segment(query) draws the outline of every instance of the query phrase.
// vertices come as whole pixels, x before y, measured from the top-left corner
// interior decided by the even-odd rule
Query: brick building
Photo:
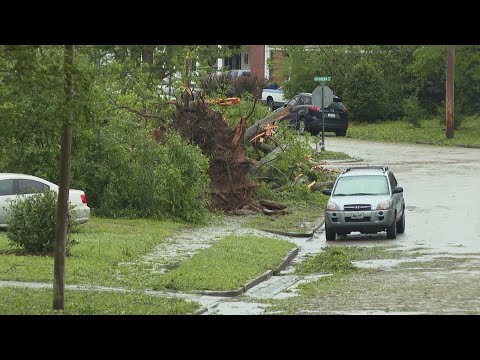
[[[284,52],[271,45],[248,45],[248,52],[247,52],[228,58],[218,58],[217,65],[218,69],[227,68],[233,70],[237,69],[250,70],[253,76],[260,78],[266,78],[273,82],[280,82],[286,80],[286,78],[280,76],[278,72],[280,64],[286,56]]]

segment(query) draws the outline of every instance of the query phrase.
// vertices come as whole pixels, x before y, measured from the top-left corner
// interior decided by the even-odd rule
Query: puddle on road
[[[389,259],[376,259],[366,260],[352,261],[352,264],[358,267],[363,268],[373,269],[386,270],[390,269],[402,263],[412,262],[429,261],[433,260],[434,256],[423,256],[421,257],[411,258]]]
[[[300,314],[311,315],[425,315],[429,313],[423,312],[414,312],[404,311],[406,312],[397,311],[389,312],[381,310],[373,310],[351,311],[334,311],[328,312],[316,311],[313,310],[309,311],[304,311]]]

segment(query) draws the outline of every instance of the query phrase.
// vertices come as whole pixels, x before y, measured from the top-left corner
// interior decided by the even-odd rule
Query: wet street
[[[317,315],[328,314],[372,314],[376,315],[415,314],[480,314],[480,212],[477,208],[480,203],[479,183],[477,176],[480,172],[480,149],[366,142],[345,138],[327,137],[325,143],[326,150],[346,153],[363,161],[357,162],[333,162],[329,167],[344,168],[348,166],[373,165],[387,165],[394,173],[400,186],[404,187],[404,196],[406,204],[406,230],[394,240],[387,240],[385,232],[374,235],[351,234],[346,237],[339,237],[333,242],[326,243],[323,226],[309,239],[292,239],[300,249],[299,255],[285,271],[256,286],[243,295],[234,299],[220,299],[216,302],[205,304],[209,310],[204,314],[269,314],[282,313],[282,309],[290,309],[288,313]],[[405,251],[405,256],[397,259],[355,261],[355,266],[374,269],[373,273],[356,273],[342,278],[341,285],[329,289],[313,283],[307,297],[296,296],[299,283],[315,281],[328,274],[315,274],[305,277],[299,277],[293,272],[295,265],[307,256],[315,255],[327,246],[375,246],[388,245]],[[285,299],[291,303],[277,303],[276,309],[271,309],[267,299],[275,300]],[[416,258],[408,257],[410,252],[417,252]]]
[[[374,143],[343,138],[327,137],[325,141],[325,150],[344,152],[354,157],[360,158],[364,162],[347,164],[334,164],[340,167],[368,164],[373,165],[388,165],[395,175],[400,186],[404,187],[404,197],[406,204],[406,230],[404,234],[399,234],[394,244],[411,248],[425,247],[434,252],[459,253],[480,253],[480,211],[478,207],[480,203],[480,149],[474,149],[454,147],[442,147],[426,145]],[[364,246],[366,236],[350,235],[349,239],[361,239]],[[380,234],[374,238],[382,239],[386,235]]]

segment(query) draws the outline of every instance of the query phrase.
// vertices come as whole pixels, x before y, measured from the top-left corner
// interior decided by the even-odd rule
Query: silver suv
[[[337,235],[346,235],[354,231],[365,233],[374,233],[386,231],[388,239],[395,239],[397,234],[405,232],[405,204],[403,196],[403,188],[399,186],[393,173],[385,166],[367,166],[365,167],[351,167],[344,170],[337,178],[332,190],[324,189],[323,194],[330,195],[325,211],[325,230],[326,240],[331,241],[335,240]]]

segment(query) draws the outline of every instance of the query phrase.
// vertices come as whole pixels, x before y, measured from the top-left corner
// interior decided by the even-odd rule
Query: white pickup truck
[[[279,89],[263,89],[261,103],[266,104],[269,110],[272,111],[278,108],[283,106],[285,103],[284,95],[283,90]]]

